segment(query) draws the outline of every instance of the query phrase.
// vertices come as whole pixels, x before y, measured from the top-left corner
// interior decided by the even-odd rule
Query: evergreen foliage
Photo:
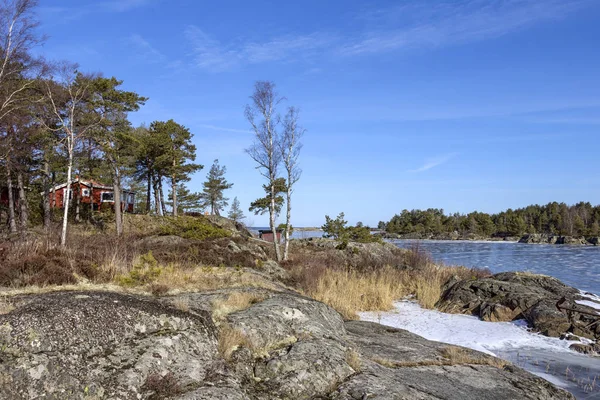
[[[419,234],[426,235],[447,234],[456,232],[462,235],[472,234],[487,237],[519,236],[526,233],[536,233],[552,235],[587,236],[597,236],[600,232],[600,206],[593,206],[588,202],[581,202],[571,206],[564,203],[553,202],[542,206],[538,205],[532,205],[514,210],[510,209],[496,214],[490,214],[479,212],[473,212],[465,215],[457,213],[447,216],[442,209],[412,210],[403,210],[400,214],[396,214],[388,223],[380,222],[379,227],[385,226],[386,232],[400,234]]]
[[[219,165],[218,159],[216,159],[207,175],[207,179],[203,184],[204,188],[201,197],[204,207],[210,208],[211,215],[220,215],[220,213],[228,204],[228,198],[224,196],[224,191],[231,188],[234,184],[228,183],[224,176],[226,172],[226,167]]]
[[[242,220],[246,218],[240,206],[240,203],[237,197],[235,197],[232,203],[231,208],[228,214],[228,218],[232,220],[237,223],[237,222],[241,222]]]

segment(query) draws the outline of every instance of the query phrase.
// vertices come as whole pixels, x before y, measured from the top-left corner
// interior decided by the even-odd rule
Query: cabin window
[[[101,201],[104,202],[112,202],[114,201],[114,197],[112,192],[103,192],[101,195]]]
[[[132,193],[130,193],[128,197],[128,203],[130,204],[134,204],[134,194]]]
[[[65,187],[64,191],[64,195],[63,193],[64,198],[67,198],[67,195],[69,200],[71,200],[73,197],[73,193],[72,189],[66,189]]]
[[[85,197],[89,197],[90,195],[90,190],[88,189],[82,189],[82,196]]]

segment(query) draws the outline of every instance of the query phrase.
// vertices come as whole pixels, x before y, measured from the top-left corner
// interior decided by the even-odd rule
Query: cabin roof
[[[107,190],[114,191],[113,186],[105,185],[101,183],[90,180],[91,181],[87,181],[79,179],[74,179],[76,180],[72,180],[70,184],[79,183],[85,186],[95,189],[102,189]],[[68,183],[63,183],[52,188],[49,190],[58,190],[66,187]],[[126,189],[121,189],[125,193],[134,193],[136,192]]]

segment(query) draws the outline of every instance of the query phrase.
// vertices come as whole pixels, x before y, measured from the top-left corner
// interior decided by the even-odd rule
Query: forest
[[[568,205],[564,203],[552,202],[545,205],[532,205],[514,210],[510,209],[494,214],[478,212],[473,212],[466,214],[455,213],[450,215],[445,214],[443,209],[411,210],[404,210],[399,214],[394,215],[388,223],[380,221],[378,227],[385,230],[389,233],[404,234],[439,235],[457,232],[463,236],[471,234],[486,237],[497,237],[518,236],[528,233],[537,233],[551,235],[590,236],[600,236],[600,205],[593,206],[588,202],[581,202],[574,205]]]

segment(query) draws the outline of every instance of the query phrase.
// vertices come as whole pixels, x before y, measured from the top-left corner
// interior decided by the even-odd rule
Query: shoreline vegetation
[[[543,234],[525,234],[521,236],[489,237],[474,235],[461,236],[457,234],[426,235],[420,234],[405,234],[405,235],[382,232],[374,233],[384,239],[394,240],[445,241],[472,241],[495,242],[507,242],[529,244],[574,245],[587,245],[596,246],[600,245],[600,236],[587,237],[583,236],[578,237],[574,236],[566,236]]]
[[[391,238],[450,240],[495,240],[518,241],[525,243],[572,244],[600,244],[600,205],[593,206],[590,202],[580,202],[574,205],[568,205],[564,203],[553,202],[545,205],[532,205],[517,209],[510,209],[494,214],[479,212],[446,214],[443,209],[405,210],[393,216],[388,222],[380,221],[377,226]]]

